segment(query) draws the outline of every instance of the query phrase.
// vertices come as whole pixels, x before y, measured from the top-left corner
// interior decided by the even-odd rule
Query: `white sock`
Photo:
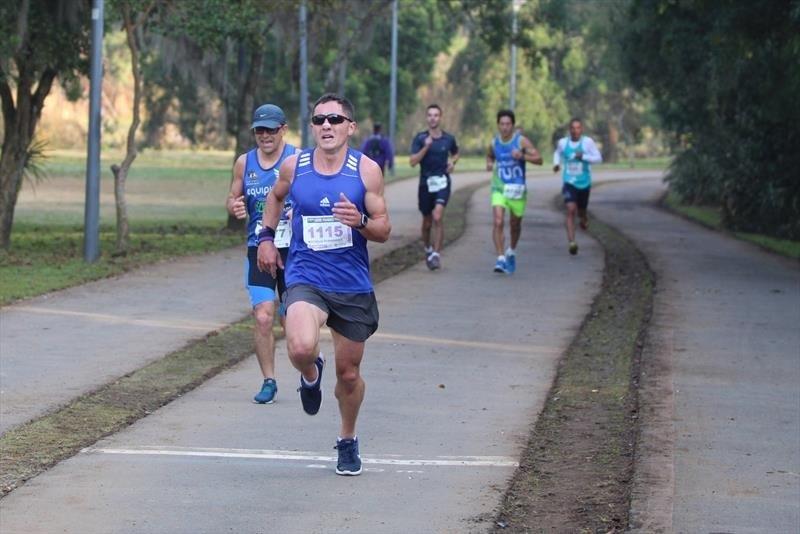
[[[431,246],[425,246],[425,251],[427,254],[431,254],[433,251],[433,247]]]
[[[501,255],[500,255],[496,258],[500,261],[504,261],[505,260],[505,256]]]
[[[310,383],[306,380],[304,376],[301,374],[301,379],[302,385],[306,387],[311,388],[315,386],[319,383],[321,376],[321,375],[318,369],[318,375],[315,381]],[[321,352],[320,352],[318,357],[322,357],[324,361],[324,358]],[[315,367],[316,369],[316,364]]]
[[[514,256],[515,254],[515,250],[509,247],[509,248],[506,249],[505,256]]]

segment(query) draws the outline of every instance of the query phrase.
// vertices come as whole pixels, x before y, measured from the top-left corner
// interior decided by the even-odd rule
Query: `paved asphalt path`
[[[347,532],[365,533],[486,531],[553,379],[558,358],[574,335],[601,283],[603,252],[594,241],[582,235],[580,256],[568,256],[561,216],[550,207],[559,182],[550,178],[532,181],[533,197],[524,225],[517,273],[512,276],[494,274],[488,188],[481,188],[473,198],[467,230],[463,238],[443,253],[443,270],[430,273],[422,263],[376,286],[381,312],[381,328],[368,344],[363,368],[368,392],[358,424],[365,471],[360,477],[339,477],[333,473],[338,422],[332,366],[325,368],[323,410],[313,419],[302,413],[296,391],[297,373],[290,368],[283,343],[278,343],[277,359],[279,394],[274,405],[256,405],[250,401],[261,380],[252,357],[144,419],[35,478],[0,501],[3,532],[143,532]],[[413,199],[388,198],[396,232],[404,210],[412,216],[414,228],[418,225],[413,181],[406,192]],[[332,355],[328,335],[322,349]]]
[[[800,533],[800,280],[799,264],[764,252],[754,246],[706,229],[657,209],[650,201],[664,190],[657,180],[602,185],[592,192],[591,211],[629,236],[646,256],[657,277],[653,319],[643,357],[642,402],[643,441],[638,452],[631,525],[638,532],[715,533]]]
[[[143,268],[121,276],[94,282],[0,308],[0,433],[61,406],[80,395],[91,391],[184,346],[188,342],[243,318],[250,313],[249,300],[243,286],[244,246],[208,255],[191,257]],[[420,216],[416,208],[416,180],[404,180],[388,186],[386,192],[394,227],[392,238],[386,245],[370,248],[371,257],[376,257],[419,237]],[[488,179],[487,173],[457,174],[456,186],[461,187]]]

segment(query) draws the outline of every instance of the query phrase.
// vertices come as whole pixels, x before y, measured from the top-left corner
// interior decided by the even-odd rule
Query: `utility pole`
[[[391,55],[390,99],[389,134],[389,139],[394,153],[396,154],[396,145],[395,141],[396,131],[397,99],[397,66],[398,32],[398,0],[393,0],[392,7]],[[390,170],[392,177],[396,174],[393,166]]]
[[[509,107],[512,111],[516,108],[517,63],[517,50],[516,41],[518,30],[518,13],[524,0],[511,0],[512,4],[512,34],[511,51],[510,86]]]
[[[100,256],[99,237],[100,166],[100,146],[101,112],[100,100],[102,85],[102,52],[104,24],[103,0],[94,0],[91,14],[92,18],[91,43],[90,76],[89,134],[88,141],[84,229],[84,259],[86,263],[94,263]]]
[[[302,148],[309,148],[308,104],[308,76],[307,53],[307,11],[306,0],[302,0],[299,9],[300,56],[300,101],[299,118],[301,129],[301,144]]]

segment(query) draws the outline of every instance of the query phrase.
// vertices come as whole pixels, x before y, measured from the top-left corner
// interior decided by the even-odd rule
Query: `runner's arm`
[[[521,142],[522,147],[523,151],[523,156],[526,161],[538,165],[543,165],[543,159],[540,153],[534,146],[530,140],[526,137],[522,137]]]
[[[284,200],[289,193],[296,165],[297,155],[291,155],[284,160],[279,170],[279,176],[272,189],[267,197],[262,220],[262,227],[276,229],[284,204]]]
[[[410,166],[414,167],[423,159],[427,152],[430,145],[423,142],[421,144],[419,141],[419,136],[414,139],[412,144],[411,153],[409,160]]]
[[[366,190],[364,204],[368,218],[366,226],[358,230],[369,241],[383,242],[387,241],[391,232],[391,227],[384,194],[384,181],[379,166],[367,158],[361,158],[360,171]],[[360,212],[357,221],[354,227],[360,225]]]
[[[588,137],[584,137],[584,151],[581,159],[586,162],[594,164],[602,162],[602,156],[597,147],[594,141]]]
[[[560,156],[562,149],[563,151],[564,140],[562,139],[558,141],[555,151],[553,155],[553,171],[557,173],[560,169]]]
[[[226,209],[230,215],[234,216],[238,219],[244,219],[248,216],[244,200],[244,182],[243,177],[246,161],[246,154],[242,154],[236,160],[233,167],[231,184],[228,196],[226,200]]]
[[[492,171],[494,166],[495,158],[493,147],[490,145],[488,148],[486,155],[486,170],[488,171]]]
[[[277,275],[277,268],[284,268],[282,260],[274,244],[274,235],[283,207],[285,198],[289,193],[296,165],[297,155],[291,155],[282,163],[279,172],[279,176],[267,198],[262,220],[262,232],[272,229],[272,235],[262,241],[258,235],[259,241],[257,255],[257,266],[259,270],[269,272],[274,279]]]

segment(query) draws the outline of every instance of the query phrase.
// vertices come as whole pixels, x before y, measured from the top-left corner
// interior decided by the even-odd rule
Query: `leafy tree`
[[[57,77],[66,85],[74,85],[79,74],[86,72],[89,43],[89,0],[23,0],[19,3],[4,1],[0,7],[0,98],[2,105],[4,136],[0,158],[0,248],[9,248],[15,208],[26,166],[30,165],[36,129],[47,96]]]
[[[684,148],[673,163],[668,177],[671,187],[689,202],[717,205],[721,208],[724,222],[731,229],[771,233],[781,237],[800,238],[800,182],[797,178],[800,156],[797,150],[800,109],[796,102],[800,89],[800,0],[753,3],[728,0],[713,2],[698,0],[671,2],[663,0],[634,0],[629,12],[629,27],[623,43],[627,54],[627,68],[638,85],[649,89],[656,98],[659,113],[667,125],[677,133]]]

